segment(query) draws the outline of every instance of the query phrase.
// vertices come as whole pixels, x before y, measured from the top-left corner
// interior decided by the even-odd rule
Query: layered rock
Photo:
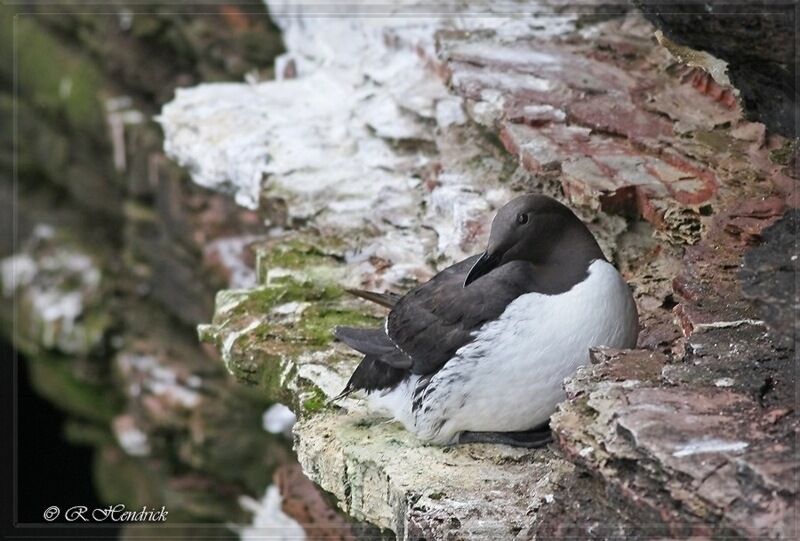
[[[798,535],[793,517],[797,507],[797,489],[792,480],[797,475],[796,436],[800,425],[794,410],[795,350],[769,338],[765,321],[758,318],[754,305],[742,297],[736,274],[746,247],[732,222],[747,217],[752,236],[780,217],[784,205],[777,199],[733,203],[732,210],[717,215],[705,239],[685,253],[683,273],[674,280],[680,301],[675,309],[685,337],[676,344],[681,350],[672,356],[641,352],[595,351],[591,365],[567,385],[569,399],[552,421],[561,448],[574,461],[601,476],[620,505],[635,505],[647,518],[651,534],[684,537],[695,535],[790,539]],[[650,484],[654,488],[643,491],[637,487]],[[788,290],[789,298],[796,298],[796,293]],[[783,219],[791,220],[794,210]]]
[[[701,51],[706,51],[726,62],[729,79],[741,95],[749,118],[763,122],[771,131],[789,137],[797,137],[798,96],[796,86],[796,57],[795,28],[797,15],[793,5],[765,1],[723,4],[698,0],[675,2],[639,1],[635,2],[649,19],[675,41]]]
[[[170,156],[188,168],[197,183],[230,193],[279,229],[255,245],[257,287],[219,292],[213,322],[200,326],[200,338],[219,347],[226,368],[240,380],[291,406],[301,419],[295,428],[295,447],[305,472],[338,500],[350,515],[394,531],[399,538],[434,537],[573,535],[584,537],[726,535],[791,537],[797,494],[785,481],[797,463],[791,459],[797,418],[784,407],[794,379],[789,351],[764,334],[764,324],[739,289],[735,270],[747,245],[796,201],[790,143],[745,120],[735,96],[679,60],[656,40],[655,29],[636,13],[603,14],[601,7],[585,7],[582,15],[539,4],[503,13],[503,7],[442,8],[433,14],[414,4],[389,8],[355,7],[333,19],[277,2],[271,5],[289,50],[277,63],[277,81],[208,85],[182,90],[160,115]],[[358,358],[331,339],[330,329],[337,324],[379,325],[383,312],[343,294],[351,286],[401,291],[465,254],[480,251],[493,210],[518,191],[544,191],[567,201],[583,216],[633,286],[642,318],[641,351],[594,353],[595,364],[568,383],[569,398],[554,421],[557,449],[524,452],[499,446],[439,448],[422,445],[398,427],[367,416],[359,400],[348,399],[334,407],[326,401],[340,391]]]

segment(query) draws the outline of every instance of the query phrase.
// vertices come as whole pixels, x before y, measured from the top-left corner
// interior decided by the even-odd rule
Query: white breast
[[[418,379],[414,377],[377,401],[409,429],[423,439],[441,443],[451,443],[460,431],[516,431],[530,429],[546,421],[563,398],[562,381],[588,362],[589,348],[600,346],[627,348],[635,346],[638,330],[638,316],[629,288],[614,267],[605,261],[595,261],[590,267],[587,279],[560,295],[526,294],[513,301],[498,319],[484,325],[477,333],[474,341],[464,347],[432,378],[423,395],[423,406],[414,413],[411,409],[411,398]]]

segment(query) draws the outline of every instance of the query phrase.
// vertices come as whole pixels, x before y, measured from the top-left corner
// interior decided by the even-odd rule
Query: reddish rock
[[[688,82],[701,93],[708,95],[725,106],[732,109],[736,107],[737,103],[734,88],[719,85],[709,73],[699,68],[691,68],[683,75],[683,80]]]
[[[687,337],[698,327],[707,328],[714,325],[733,326],[745,324],[740,322],[758,319],[750,304],[742,298],[734,269],[738,268],[744,249],[759,239],[761,231],[775,222],[782,214],[786,204],[780,197],[773,196],[765,198],[749,199],[737,203],[730,209],[715,216],[707,238],[702,244],[686,248],[684,271],[675,278],[673,285],[676,292],[686,300],[676,307],[676,313]]]
[[[347,521],[336,511],[335,504],[329,501],[321,490],[303,474],[301,467],[297,464],[285,464],[276,470],[274,476],[275,483],[278,487],[283,500],[282,508],[285,513],[295,519],[304,529],[309,538],[322,538],[334,541],[348,541],[356,539],[353,529],[353,525]]]
[[[568,384],[569,403],[552,420],[558,444],[568,456],[608,486],[612,498],[640,508],[653,522],[653,532],[671,537],[706,536],[769,537],[790,539],[797,537],[798,487],[792,482],[800,472],[796,457],[800,418],[795,410],[796,367],[792,352],[770,337],[753,304],[742,296],[738,275],[743,255],[751,244],[760,242],[765,229],[778,220],[785,210],[785,200],[778,195],[734,200],[711,220],[704,240],[686,249],[682,270],[672,283],[679,302],[675,308],[684,336],[674,357],[643,351],[598,350],[592,354],[593,366]],[[646,467],[626,467],[633,460]]]
[[[620,381],[633,380],[638,382],[651,381],[658,381],[667,358],[664,354],[643,350],[632,350],[628,352],[607,348],[599,348],[591,351],[591,363],[596,366],[594,370],[595,374],[600,375],[605,379],[612,381]]]
[[[797,510],[797,489],[790,481],[797,473],[798,464],[792,460],[793,437],[798,427],[797,419],[764,412],[756,400],[740,392],[711,385],[692,388],[696,380],[683,382],[681,387],[662,386],[659,367],[667,360],[662,356],[649,356],[644,352],[616,352],[607,350],[595,353],[594,359],[599,362],[591,371],[572,383],[569,394],[576,407],[566,405],[553,421],[559,444],[570,458],[604,480],[613,499],[641,508],[643,515],[652,518],[651,531],[666,531],[670,537],[690,537],[699,528],[711,536],[727,535],[790,538],[796,533],[791,514]],[[626,466],[636,460],[640,467]],[[582,413],[588,407],[589,417]]]
[[[562,40],[522,39],[498,46],[490,33],[447,33],[439,36],[438,55],[447,68],[452,89],[472,102],[468,109],[474,118],[497,129],[504,145],[531,173],[558,172],[564,192],[574,203],[625,215],[642,216],[673,242],[693,244],[701,238],[706,214],[713,212],[721,185],[738,178],[768,178],[786,194],[790,192],[787,173],[767,158],[777,144],[751,135],[753,124],[745,123],[732,93],[696,70],[674,67],[675,60],[651,40],[653,28],[630,20],[617,19],[594,26],[591,38],[576,33]],[[728,222],[728,230],[744,239],[753,240],[761,227],[758,217],[742,216]]]

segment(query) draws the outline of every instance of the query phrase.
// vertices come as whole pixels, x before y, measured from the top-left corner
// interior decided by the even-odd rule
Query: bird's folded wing
[[[498,318],[510,302],[528,291],[526,286],[532,269],[529,263],[510,263],[475,281],[467,287],[463,287],[465,276],[479,256],[473,256],[450,267],[441,272],[428,282],[411,291],[398,301],[388,317],[387,328],[389,339],[413,360],[410,368],[413,373],[423,375],[436,372],[463,346],[473,340],[473,335],[486,321]]]
[[[376,328],[357,328],[340,326],[335,328],[334,335],[340,340],[352,348],[378,361],[396,368],[406,369],[411,367],[412,362],[410,357],[397,348],[385,333],[384,329]]]

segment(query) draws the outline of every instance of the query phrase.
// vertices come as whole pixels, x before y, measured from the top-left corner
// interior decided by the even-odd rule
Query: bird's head
[[[464,287],[495,269],[512,261],[527,261],[535,265],[555,264],[567,267],[582,264],[595,259],[605,259],[593,236],[586,226],[568,207],[548,196],[530,194],[517,197],[506,204],[499,210],[492,223],[487,249],[472,267],[465,279]]]

